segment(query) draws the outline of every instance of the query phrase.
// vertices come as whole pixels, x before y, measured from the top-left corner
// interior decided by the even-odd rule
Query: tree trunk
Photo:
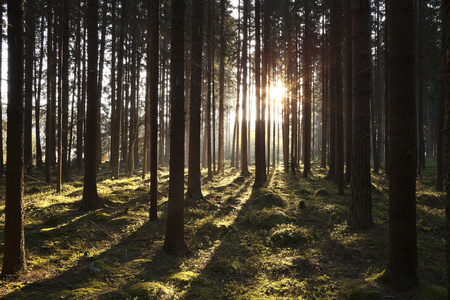
[[[203,0],[194,0],[192,3],[192,26],[191,49],[191,71],[190,94],[190,115],[189,138],[189,155],[188,186],[186,196],[197,200],[203,198],[201,187],[200,155],[201,117],[201,99],[202,77],[202,63],[203,27],[202,29],[203,17]]]
[[[395,290],[408,290],[417,284],[417,248],[416,225],[415,190],[417,163],[417,124],[414,94],[414,1],[410,0],[388,1],[387,13],[389,32],[389,54],[388,67],[390,82],[389,91],[390,151],[389,213],[389,244],[387,274]]]
[[[353,108],[352,99],[352,28],[351,0],[344,0],[344,32],[345,36],[344,47],[344,96],[345,118],[345,161],[346,165],[345,180],[349,184],[351,180],[352,160],[352,112]]]
[[[7,162],[6,191],[5,208],[4,251],[2,271],[4,275],[26,271],[24,224],[23,194],[24,192],[24,91],[23,87],[24,81],[23,53],[24,49],[23,33],[24,25],[23,12],[24,14],[24,4],[23,0],[7,0],[7,13],[9,26],[7,26],[8,40],[8,75],[7,140]]]
[[[305,29],[303,45],[303,57],[304,66],[303,79],[304,85],[303,89],[304,93],[303,102],[303,155],[304,159],[303,160],[304,165],[303,176],[306,178],[311,171],[310,163],[311,159],[311,56],[309,44],[310,44],[310,9],[309,2],[310,1],[306,0],[304,6],[305,4]]]
[[[248,154],[247,125],[247,88],[248,90],[247,81],[247,77],[248,71],[247,67],[248,47],[248,34],[249,4],[249,0],[243,0],[243,34],[242,57],[242,71],[243,75],[242,82],[242,94],[243,92],[242,106],[241,147],[241,175],[248,176],[250,173],[248,169]]]
[[[255,98],[256,102],[255,104],[256,108],[255,129],[255,180],[253,188],[258,188],[262,187],[263,183],[263,173],[265,170],[261,168],[261,160],[264,160],[264,156],[261,156],[261,147],[263,143],[261,139],[261,92],[260,94],[261,86],[261,76],[260,71],[261,59],[260,55],[261,51],[261,44],[260,7],[260,0],[255,0]]]
[[[158,55],[159,47],[159,14],[160,0],[150,0],[149,5],[150,8],[149,13],[149,17],[151,30],[148,34],[150,43],[150,59],[149,63],[150,67],[149,95],[150,109],[150,153],[149,157],[150,167],[150,175],[151,179],[150,186],[150,220],[153,221],[157,220],[157,201],[158,197],[157,162],[158,155],[157,150],[158,126],[157,122],[158,118],[158,98],[159,54]]]
[[[167,223],[164,244],[164,248],[167,252],[179,255],[185,255],[188,251],[184,236],[184,125],[184,40],[184,11],[185,5],[184,0],[173,0],[171,4],[172,11],[171,14],[171,51],[170,84],[171,88],[170,92],[171,112],[170,141],[171,145],[170,150],[170,161],[169,194],[167,216]]]
[[[86,139],[85,146],[85,168],[83,194],[81,202],[80,210],[87,211],[98,209],[104,206],[97,192],[96,180],[97,174],[97,166],[96,162],[97,158],[97,126],[98,94],[97,84],[98,56],[98,0],[88,0],[87,13],[88,45],[88,64],[87,93]]]
[[[353,93],[354,97],[353,106],[353,123],[352,154],[349,210],[348,219],[348,224],[351,229],[363,229],[373,227],[371,195],[370,152],[370,108],[371,86],[371,46],[370,13],[370,0],[351,0],[353,39],[352,43],[353,51],[353,73],[358,75],[354,77],[353,84]]]
[[[62,175],[61,180],[65,182],[69,181],[68,154],[68,133],[69,99],[69,26],[69,10],[70,2],[66,0],[63,0],[62,23],[62,34],[61,45],[62,49],[61,58],[62,63],[60,73],[61,71],[61,79],[62,83],[61,90],[62,95],[61,96],[61,120],[62,124],[59,126],[61,138],[61,169]]]
[[[24,160],[26,171],[27,173],[31,171],[33,167],[32,146],[32,119],[33,81],[33,70],[34,60],[35,38],[35,1],[27,1],[26,6],[26,11],[25,20],[26,24],[25,29],[25,33],[26,37],[24,46],[25,48],[25,107],[24,134]]]

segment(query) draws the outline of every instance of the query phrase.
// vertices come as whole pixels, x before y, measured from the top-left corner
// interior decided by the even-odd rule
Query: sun
[[[285,95],[285,88],[283,83],[279,80],[280,81],[273,82],[270,91],[271,98],[272,98],[276,101],[281,102],[283,99]]]

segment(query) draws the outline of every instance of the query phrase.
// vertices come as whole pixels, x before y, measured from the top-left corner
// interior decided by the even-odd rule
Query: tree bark
[[[86,137],[85,144],[85,168],[83,194],[81,202],[80,210],[87,211],[98,209],[104,206],[98,195],[96,183],[97,171],[97,166],[96,162],[97,158],[97,126],[98,94],[97,84],[98,72],[98,0],[88,0],[87,15],[88,43],[88,64],[87,93]]]
[[[191,50],[191,71],[190,94],[190,115],[189,138],[189,145],[188,180],[188,186],[186,196],[197,200],[203,198],[201,187],[200,155],[201,117],[201,99],[202,77],[202,66],[203,62],[202,57],[203,31],[202,22],[203,24],[203,0],[194,0],[192,3],[192,27]]]
[[[24,191],[24,85],[24,68],[23,64],[24,58],[24,43],[23,39],[24,19],[24,0],[8,0],[7,4],[8,24],[7,30],[8,36],[8,98],[7,117],[8,121],[7,134],[7,165],[5,209],[4,250],[2,274],[6,275],[26,271],[24,223],[23,193]]]
[[[415,190],[417,163],[417,124],[414,94],[414,0],[390,0],[388,4],[387,13],[389,32],[389,54],[388,67],[390,82],[389,88],[390,154],[389,211],[389,244],[387,274],[395,290],[408,290],[417,284],[417,247],[416,224]]]
[[[164,246],[165,251],[178,255],[185,255],[188,251],[184,236],[184,127],[185,125],[184,118],[184,26],[185,28],[184,15],[185,4],[184,0],[172,0],[171,7],[171,49],[170,82],[171,119],[170,134],[170,159],[169,192],[166,233],[165,235]]]
[[[355,74],[353,81],[353,93],[354,97],[353,106],[353,121],[352,154],[349,209],[348,220],[349,227],[353,229],[363,229],[373,227],[371,193],[370,154],[370,108],[371,86],[371,55],[370,0],[351,0],[353,43],[353,74]]]

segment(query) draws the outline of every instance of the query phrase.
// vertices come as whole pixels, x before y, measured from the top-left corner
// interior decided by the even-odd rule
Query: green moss
[[[260,189],[253,194],[247,203],[252,206],[259,208],[285,207],[287,206],[287,204],[286,200],[281,197],[278,193],[272,190],[266,189]]]
[[[274,244],[280,247],[292,246],[304,244],[313,239],[312,235],[310,233],[307,229],[302,228],[298,228],[297,226],[290,224],[284,224],[278,226],[272,230],[270,237],[270,241]]]
[[[314,194],[316,196],[328,196],[330,195],[328,190],[324,188],[323,188],[316,190]]]
[[[354,291],[356,292],[352,292],[348,297],[349,300],[374,300],[383,299],[383,298],[380,292],[376,291]]]
[[[187,271],[183,272],[179,272],[172,275],[169,279],[173,281],[183,283],[187,283],[197,278],[198,274],[190,271]]]
[[[108,221],[108,224],[115,226],[123,226],[128,225],[134,222],[133,221],[130,216],[124,216],[120,217],[114,218]]]
[[[286,213],[280,210],[276,209],[265,209],[265,210],[250,212],[246,217],[248,222],[252,225],[256,225],[256,227],[264,229],[270,229],[278,225],[288,223],[292,221],[287,215]]]
[[[169,287],[165,286],[158,282],[144,282],[133,285],[128,290],[129,294],[134,297],[141,297],[149,299],[169,299],[173,298],[175,294],[173,290]]]
[[[106,213],[98,211],[96,211],[88,218],[92,219],[95,222],[102,222],[108,220],[110,217],[110,215]]]
[[[445,288],[438,286],[428,286],[423,289],[419,294],[420,300],[446,300],[447,298],[447,291]]]

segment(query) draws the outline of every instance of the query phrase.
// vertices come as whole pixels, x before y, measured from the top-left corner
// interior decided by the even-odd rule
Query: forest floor
[[[168,190],[168,170],[159,169],[159,222],[149,222],[149,179],[138,176],[111,181],[107,164],[101,166],[98,183],[99,194],[107,204],[107,208],[87,213],[78,211],[82,193],[82,173],[74,174],[71,182],[63,184],[63,193],[57,196],[54,186],[43,183],[43,175],[38,170],[25,178],[25,228],[28,271],[18,276],[0,279],[0,294],[1,299],[445,299],[432,297],[444,292],[445,278],[445,234],[444,193],[435,193],[433,161],[429,161],[424,176],[417,189],[417,224],[420,286],[405,293],[394,293],[382,279],[387,262],[388,240],[388,189],[384,174],[374,174],[372,190],[374,229],[352,232],[346,225],[348,195],[338,196],[335,184],[325,178],[326,171],[313,164],[313,175],[306,179],[299,174],[285,174],[280,167],[271,173],[263,189],[252,190],[253,176],[242,178],[237,170],[230,169],[210,182],[203,179],[204,201],[186,200],[185,221],[186,242],[192,253],[185,257],[177,257],[163,252]],[[4,177],[0,180],[2,200],[0,210],[4,209]],[[0,233],[4,230],[4,217],[2,213],[0,220]],[[3,234],[0,241],[0,251],[3,252]]]

